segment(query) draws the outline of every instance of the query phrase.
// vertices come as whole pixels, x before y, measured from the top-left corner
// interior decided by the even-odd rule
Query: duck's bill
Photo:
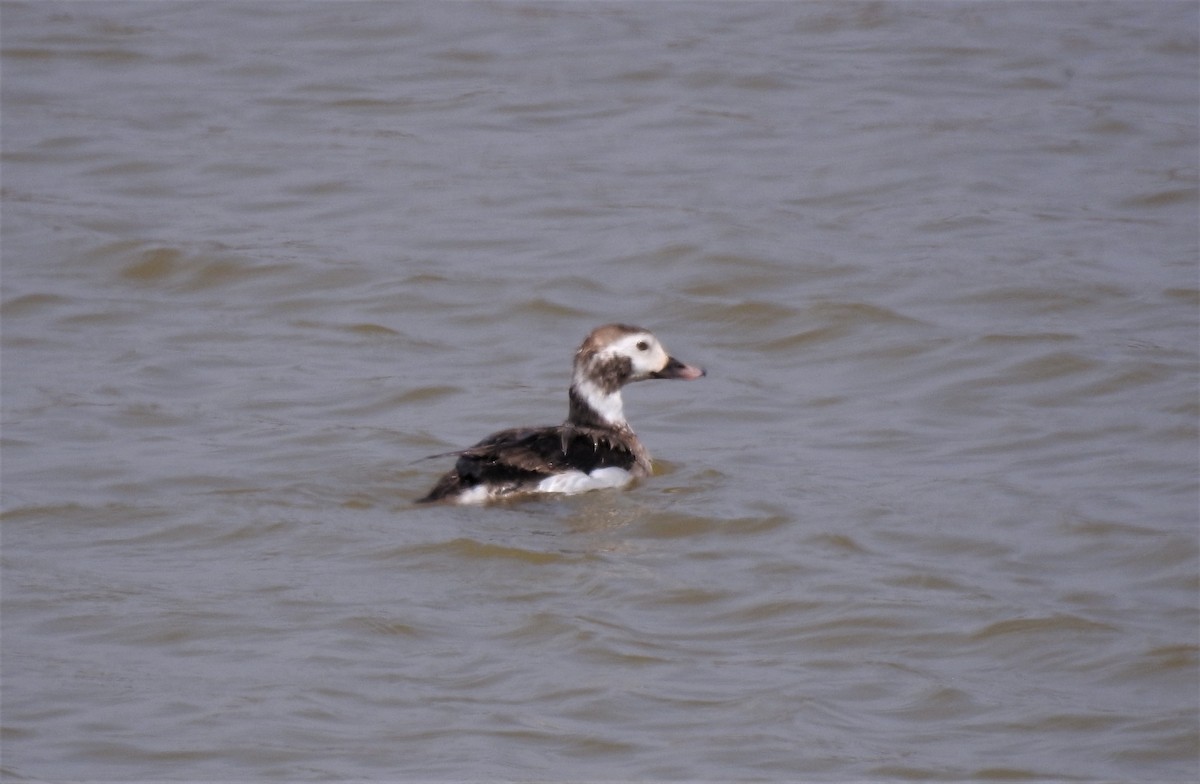
[[[652,374],[651,377],[661,379],[670,379],[691,380],[699,378],[706,375],[706,371],[702,368],[685,364],[676,359],[671,357],[662,369]]]

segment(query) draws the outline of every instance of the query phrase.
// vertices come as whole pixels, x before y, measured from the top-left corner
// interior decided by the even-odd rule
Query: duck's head
[[[625,384],[654,378],[692,380],[705,375],[705,369],[684,363],[670,356],[655,336],[646,329],[624,324],[610,324],[593,329],[575,354],[573,382],[577,385],[585,382],[605,394],[615,393]]]

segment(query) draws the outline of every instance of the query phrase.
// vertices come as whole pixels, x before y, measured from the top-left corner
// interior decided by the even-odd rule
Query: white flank
[[[456,504],[480,504],[484,503],[492,498],[492,494],[486,485],[481,484],[473,487],[459,494],[453,499]]]
[[[576,470],[572,470],[550,476],[540,481],[537,485],[527,488],[523,492],[532,492],[566,494],[577,494],[593,490],[623,487],[632,481],[632,474],[627,470],[617,467],[598,468],[589,474]],[[466,490],[454,497],[453,502],[460,505],[482,504],[504,496],[505,492],[496,492],[496,488],[481,483]]]
[[[594,490],[623,487],[631,481],[632,475],[627,471],[618,467],[608,467],[594,470],[589,474],[576,470],[569,471],[544,478],[534,489],[539,492],[573,494]]]

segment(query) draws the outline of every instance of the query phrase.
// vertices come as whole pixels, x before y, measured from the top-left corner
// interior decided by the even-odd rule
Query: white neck
[[[573,387],[577,393],[592,411],[599,417],[613,427],[627,426],[623,411],[623,401],[619,390],[607,394],[586,377],[576,377]]]

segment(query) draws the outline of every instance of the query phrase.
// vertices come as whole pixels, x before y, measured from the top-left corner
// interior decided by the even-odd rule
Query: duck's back
[[[458,457],[454,468],[443,476],[421,502],[452,500],[463,502],[483,501],[522,492],[578,492],[602,486],[619,486],[649,472],[649,461],[635,435],[627,429],[583,427],[568,424],[561,426],[509,429],[491,435],[470,448],[455,453]]]

